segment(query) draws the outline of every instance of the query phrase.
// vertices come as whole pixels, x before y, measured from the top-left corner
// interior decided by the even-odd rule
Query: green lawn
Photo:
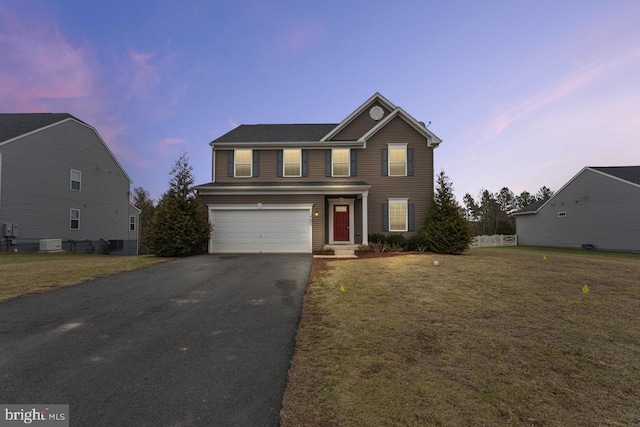
[[[169,258],[161,258],[149,255],[141,256],[115,256],[61,253],[51,254],[29,253],[6,253],[0,253],[0,302],[5,301],[27,295],[40,293],[59,288],[76,284],[97,278],[111,275],[116,273],[138,269],[170,260]]]
[[[328,262],[321,274],[322,261],[314,261],[314,277],[306,295],[282,413],[282,426],[338,425],[343,426],[474,426],[478,425],[549,426],[640,425],[640,255],[546,249],[494,248],[472,250],[463,256],[415,255]]]

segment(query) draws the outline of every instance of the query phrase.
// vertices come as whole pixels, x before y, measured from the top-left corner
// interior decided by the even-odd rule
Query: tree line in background
[[[149,192],[140,187],[133,188],[132,203],[141,210],[139,222],[139,254],[155,254],[159,256],[187,256],[205,252],[211,229],[205,212],[201,205],[197,192],[193,189],[194,179],[187,155],[183,153],[176,162],[170,173],[169,190],[163,194],[156,206]]]
[[[510,214],[516,212],[537,201],[550,199],[554,192],[544,185],[538,191],[535,195],[525,191],[516,196],[508,187],[504,187],[498,192],[492,193],[485,189],[482,190],[478,199],[474,199],[468,192],[463,198],[464,210],[466,217],[470,224],[473,235],[516,234],[514,218]]]
[[[539,200],[547,200],[553,195],[553,191],[543,185],[535,196],[526,191],[517,196],[506,186],[495,194],[483,189],[477,202],[468,192],[463,199],[464,207],[456,201],[453,191],[453,185],[446,173],[442,171],[437,175],[433,202],[423,222],[420,232],[411,239],[420,246],[436,253],[459,254],[467,249],[473,235],[486,234],[515,234],[515,225],[511,214]],[[197,193],[193,188],[194,180],[191,167],[186,154],[182,154],[176,162],[170,173],[169,190],[163,194],[156,206],[149,192],[141,187],[133,188],[132,203],[141,210],[139,220],[139,254],[155,254],[159,256],[186,256],[206,252],[206,246],[212,229]]]

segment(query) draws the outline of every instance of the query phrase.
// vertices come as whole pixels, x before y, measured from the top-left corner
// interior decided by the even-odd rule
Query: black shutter
[[[330,177],[332,176],[332,166],[331,168],[332,154],[331,149],[326,149],[325,152],[325,176]]]
[[[409,204],[408,205],[408,231],[413,232],[411,231],[415,231],[414,207],[414,206],[415,205],[411,203]]]
[[[276,176],[279,177],[283,177],[283,150],[277,150],[277,165]]]
[[[382,204],[381,207],[381,213],[382,231],[389,231],[389,221],[388,210],[389,212],[388,204]]]
[[[413,176],[414,174],[413,160],[414,156],[414,150],[408,147],[407,152],[407,175],[409,176]]]
[[[381,151],[381,172],[382,176],[388,176],[388,149],[384,148]]]
[[[259,177],[259,152],[258,150],[254,150],[252,151],[253,159],[253,165],[252,176],[255,177]]]
[[[233,150],[229,150],[228,153],[228,175],[229,177],[233,177],[234,175],[234,152]]]
[[[304,149],[302,151],[302,176],[307,178],[308,174],[308,150]]]
[[[357,150],[355,149],[351,149],[350,152],[350,160],[351,164],[350,169],[350,175],[353,177],[357,176]]]

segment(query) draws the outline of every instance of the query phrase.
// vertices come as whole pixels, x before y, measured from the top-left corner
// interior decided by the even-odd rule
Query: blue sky
[[[0,112],[70,112],[96,128],[134,181],[133,186],[144,186],[156,200],[167,188],[170,168],[182,152],[189,154],[197,184],[211,181],[210,141],[243,123],[338,123],[377,91],[420,121],[432,122],[430,129],[445,141],[435,152],[435,172],[444,169],[453,182],[459,201],[467,191],[476,197],[482,188],[495,192],[505,185],[517,193],[526,190],[535,193],[543,184],[556,191],[585,166],[640,165],[640,2],[636,1],[332,1],[315,2],[273,1],[68,1],[0,1]]]

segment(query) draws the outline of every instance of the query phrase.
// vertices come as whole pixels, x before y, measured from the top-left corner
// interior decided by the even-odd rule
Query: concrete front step
[[[355,251],[358,247],[358,245],[325,245],[325,250],[333,250],[334,255],[328,257],[339,258],[357,258]]]

